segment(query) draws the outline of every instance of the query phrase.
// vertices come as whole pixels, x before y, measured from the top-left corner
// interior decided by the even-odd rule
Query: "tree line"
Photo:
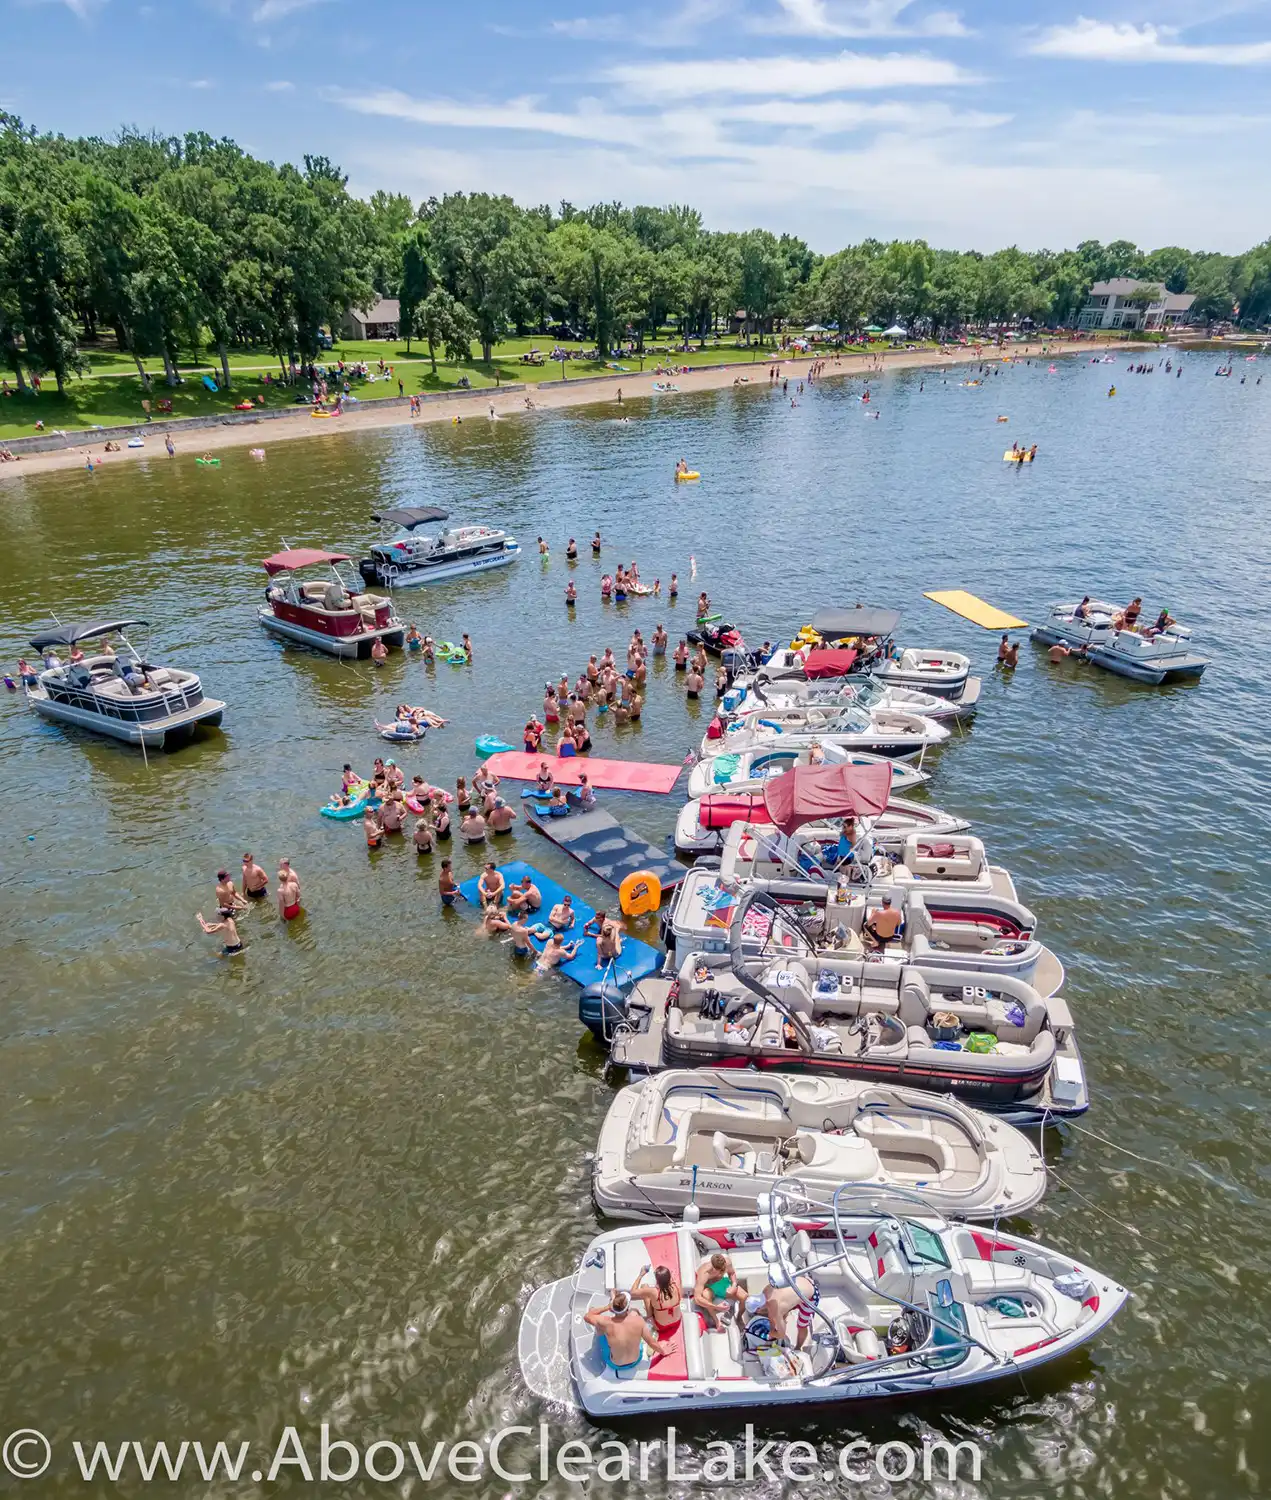
[[[710,231],[691,206],[520,207],[508,196],[454,193],[416,205],[405,195],[377,191],[366,201],[349,194],[346,176],[326,157],[305,155],[302,167],[259,161],[230,140],[193,132],[179,138],[125,131],[113,140],[42,134],[0,111],[0,362],[24,389],[27,376],[53,374],[59,386],[88,367],[80,348],[108,328],[145,378],[144,359],[161,358],[170,384],[182,353],[213,347],[230,385],[230,350],[268,348],[286,373],[293,359],[314,360],[348,308],[369,306],[378,294],[400,300],[400,335],[454,360],[466,360],[476,342],[486,363],[503,338],[563,325],[587,334],[604,356],[621,340],[637,346],[672,322],[683,337],[704,339],[740,310],[745,332],[759,338],[778,323],[833,325],[845,333],[894,321],[938,337],[991,323],[1072,324],[1093,281],[1127,275],[1195,294],[1197,315],[1258,326],[1271,318],[1271,239],[1238,257],[1167,247],[1145,253],[1129,241],[1084,241],[1071,250],[1026,252],[1013,247],[989,254],[930,248],[924,241],[863,241],[823,257],[792,233]]]

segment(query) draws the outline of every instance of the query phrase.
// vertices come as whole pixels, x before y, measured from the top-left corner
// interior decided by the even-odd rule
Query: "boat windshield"
[[[950,1262],[940,1237],[928,1228],[912,1220],[905,1220],[902,1224],[902,1234],[906,1251],[913,1262],[924,1262],[948,1269]]]

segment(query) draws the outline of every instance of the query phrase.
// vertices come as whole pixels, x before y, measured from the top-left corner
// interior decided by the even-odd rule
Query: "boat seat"
[[[1036,1291],[1037,1283],[1034,1273],[1026,1268],[994,1261],[972,1261],[965,1264],[964,1272],[968,1293],[973,1301],[988,1298],[994,1295]]]
[[[875,1178],[881,1174],[881,1164],[875,1147],[862,1136],[852,1133],[841,1136],[799,1131],[795,1138],[797,1157],[791,1169],[796,1175],[801,1165],[833,1177],[836,1182],[864,1182]]]
[[[884,1351],[877,1334],[872,1327],[864,1326],[848,1313],[837,1319],[835,1329],[843,1355],[849,1364],[857,1364],[881,1358]]]
[[[716,1130],[711,1137],[712,1152],[717,1166],[724,1169],[753,1172],[755,1168],[755,1154],[749,1141],[727,1136],[722,1130]],[[676,1158],[677,1162],[683,1159],[677,1144]]]

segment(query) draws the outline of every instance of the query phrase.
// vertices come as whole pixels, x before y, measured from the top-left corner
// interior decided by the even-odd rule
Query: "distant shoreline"
[[[104,454],[104,444],[113,434],[104,430],[87,434],[73,447],[31,454],[11,463],[0,463],[0,480],[58,471],[82,472],[90,455],[96,465],[114,466],[126,461],[188,462],[206,452],[264,446],[281,441],[337,437],[395,427],[444,422],[487,420],[492,406],[499,419],[582,405],[616,404],[616,392],[621,389],[624,403],[654,396],[654,384],[674,384],[682,394],[727,388],[739,384],[767,386],[769,366],[780,364],[783,378],[806,380],[808,367],[819,359],[826,367],[819,379],[881,375],[896,370],[1039,358],[1045,346],[1048,358],[1112,351],[1107,341],[1079,340],[1059,344],[1041,340],[1000,350],[993,346],[891,352],[868,354],[771,355],[750,365],[705,366],[681,375],[626,373],[555,381],[513,391],[488,388],[438,401],[424,401],[419,415],[411,416],[407,402],[395,400],[355,406],[336,419],[317,420],[305,409],[257,423],[239,423],[187,429],[157,421],[144,428],[147,446]],[[171,431],[177,457],[169,461],[162,440]],[[1116,352],[1155,346],[1127,342],[1114,345]],[[534,403],[533,411],[524,406],[527,394]]]

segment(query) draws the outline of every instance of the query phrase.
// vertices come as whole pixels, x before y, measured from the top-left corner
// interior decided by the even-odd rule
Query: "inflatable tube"
[[[661,905],[662,889],[658,876],[653,871],[641,870],[627,875],[619,885],[619,902],[622,912],[630,917],[656,912]]]
[[[335,820],[351,820],[362,815],[367,805],[367,798],[363,797],[346,807],[342,807],[328,804],[320,809],[321,815]]]
[[[195,461],[198,466],[214,467],[220,467],[221,463],[220,459],[207,459],[199,457]]]
[[[475,752],[478,758],[483,760],[494,754],[512,750],[512,746],[493,735],[481,735],[476,737],[474,745]]]
[[[425,729],[411,729],[410,732],[397,732],[393,729],[382,729],[378,731],[381,738],[391,743],[417,743],[425,739]]]
[[[334,411],[311,411],[311,417],[315,419],[329,419],[340,416],[340,412]]]
[[[699,480],[701,476],[699,471],[677,471],[675,478],[677,482],[686,482]]]
[[[214,393],[219,393],[219,387],[216,381],[209,375],[204,374],[201,378],[204,385],[208,390]]]

